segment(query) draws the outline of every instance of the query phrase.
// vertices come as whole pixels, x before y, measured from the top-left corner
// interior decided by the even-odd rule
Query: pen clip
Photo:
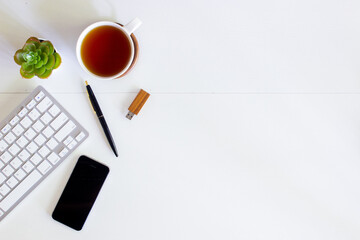
[[[94,107],[93,103],[90,97],[89,90],[88,88],[87,91],[86,91],[90,102],[93,110],[95,114],[97,114]],[[88,86],[88,82],[86,81],[85,80],[86,88]]]
[[[90,103],[95,114],[97,114],[94,107],[90,97],[89,93],[87,93]]]

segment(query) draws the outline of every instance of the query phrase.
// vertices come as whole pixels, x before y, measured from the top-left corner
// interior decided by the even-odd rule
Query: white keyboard
[[[0,123],[0,221],[40,183],[44,179],[73,151],[88,137],[88,132],[56,101],[43,87],[39,86],[17,107],[13,110],[11,114]]]

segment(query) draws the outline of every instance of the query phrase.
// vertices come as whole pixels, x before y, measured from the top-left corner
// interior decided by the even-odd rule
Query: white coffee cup
[[[137,18],[136,18],[127,24],[123,26],[117,23],[109,21],[102,21],[96,22],[92,24],[83,30],[78,39],[76,49],[76,53],[78,61],[83,69],[89,74],[96,78],[104,80],[109,80],[117,78],[124,74],[129,68],[133,60],[134,60],[135,50],[133,39],[131,38],[131,34],[142,24],[141,20]],[[125,34],[129,41],[131,50],[130,51],[130,57],[129,61],[124,69],[112,76],[106,77],[100,76],[93,73],[86,67],[82,59],[81,54],[81,47],[85,37],[86,37],[89,32],[96,28],[102,26],[111,26],[116,28],[120,30]]]

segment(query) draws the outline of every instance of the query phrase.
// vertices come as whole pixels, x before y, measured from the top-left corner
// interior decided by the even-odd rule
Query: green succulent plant
[[[20,72],[21,76],[25,78],[31,78],[36,75],[40,78],[48,78],[51,74],[53,69],[58,68],[61,63],[61,58],[59,54],[55,50],[51,42],[49,41],[42,41],[35,37],[30,37],[24,45],[22,49],[17,50],[14,56],[15,62],[19,65],[21,65]]]

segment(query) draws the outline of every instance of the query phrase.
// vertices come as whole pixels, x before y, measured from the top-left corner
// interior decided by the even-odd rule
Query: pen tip
[[[89,84],[87,83],[89,82],[85,81],[86,86]]]

